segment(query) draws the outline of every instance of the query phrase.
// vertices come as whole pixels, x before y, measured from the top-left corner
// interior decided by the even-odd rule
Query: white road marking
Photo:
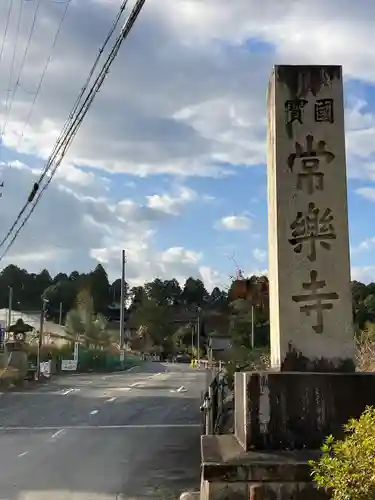
[[[90,415],[94,415],[98,413],[100,411],[98,410],[92,410],[90,413]]]
[[[61,433],[65,432],[65,430],[63,429],[59,429],[58,431],[54,433],[51,437],[51,439],[54,439],[58,437]]]
[[[19,454],[18,457],[22,457],[28,454],[28,451],[26,451],[24,452]]]
[[[105,402],[111,403],[109,402],[114,402],[116,399],[116,397],[112,397],[110,398]]]
[[[56,426],[33,427],[27,426],[18,426],[10,427],[0,426],[0,431],[10,432],[11,431],[43,431],[72,430],[80,430],[101,429],[105,430],[128,429],[139,429],[178,428],[196,428],[202,425],[198,423],[196,424],[146,424],[112,425],[82,425],[58,427]]]
[[[180,386],[177,390],[176,392],[187,392],[187,390],[184,386]]]
[[[129,387],[122,387],[124,388],[118,387],[120,388],[116,388],[116,390],[126,391],[130,391],[132,389]]]
[[[74,391],[74,388],[69,388],[71,389],[68,389],[63,392],[62,393],[63,397],[64,396]]]

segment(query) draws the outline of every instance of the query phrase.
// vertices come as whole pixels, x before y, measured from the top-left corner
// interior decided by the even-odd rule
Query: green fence
[[[125,353],[122,360],[120,353],[112,353],[105,351],[94,349],[87,349],[82,346],[79,346],[77,371],[82,373],[93,372],[108,372],[123,371],[140,364],[140,359],[136,356]],[[44,347],[41,352],[40,362],[51,360],[51,365],[52,373],[57,373],[61,372],[61,366],[62,360],[70,360],[74,358],[73,350],[68,350],[64,349],[64,352],[56,352],[50,351]],[[34,352],[28,354],[29,364],[37,364],[37,356]]]

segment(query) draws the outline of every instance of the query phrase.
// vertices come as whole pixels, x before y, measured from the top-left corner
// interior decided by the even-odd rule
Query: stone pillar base
[[[375,373],[318,373],[296,372],[241,372],[235,374],[235,434],[240,444],[246,452],[252,449],[263,450],[288,450],[319,449],[328,434],[338,437],[343,436],[343,426],[351,418],[358,418],[368,406],[375,406]]]

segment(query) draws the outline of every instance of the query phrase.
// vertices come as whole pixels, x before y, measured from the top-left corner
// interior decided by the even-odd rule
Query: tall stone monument
[[[342,66],[276,66],[270,80],[268,92],[268,148],[267,155],[268,197],[271,360],[273,368],[288,371],[350,372],[354,370],[354,357],[355,353],[351,298],[344,121]]]
[[[342,69],[338,66],[277,66],[272,74],[268,94],[268,170],[270,307],[272,364],[274,369],[235,373],[235,417],[234,434],[202,436],[202,480],[201,499],[230,498],[223,493],[230,491],[237,499],[256,498],[286,500],[321,500],[330,497],[315,489],[308,460],[319,458],[321,446],[327,435],[342,437],[344,424],[351,418],[358,418],[368,405],[375,406],[375,373],[356,373],[354,362],[355,352],[350,281],[343,103]]]

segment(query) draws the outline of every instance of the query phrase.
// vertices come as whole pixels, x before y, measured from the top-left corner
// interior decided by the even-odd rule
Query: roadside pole
[[[4,329],[3,339],[4,353],[4,369],[7,369],[8,363],[8,354],[7,343],[9,332],[10,331],[7,332],[11,324],[12,311],[13,297],[13,289],[11,285],[9,288],[8,303],[8,307],[7,328]]]
[[[197,326],[197,363],[199,367],[200,365],[200,319],[201,309],[202,308],[198,307]]]
[[[122,272],[121,273],[121,287],[120,310],[120,339],[119,343],[120,345],[120,349],[122,349],[124,345],[125,329],[124,321],[125,297],[125,271],[126,257],[125,250],[122,250],[121,267]]]
[[[254,307],[252,303],[251,308],[251,346],[253,350],[255,345],[254,333],[255,329],[254,326]]]
[[[48,300],[42,297],[42,304],[40,318],[40,327],[38,343],[37,356],[37,380],[41,379],[40,378],[40,354],[41,348],[43,344],[44,328],[44,323],[45,309],[46,305],[48,302]]]
[[[60,302],[59,311],[59,325],[62,325],[62,321],[63,309],[63,302]]]
[[[13,295],[13,290],[12,286],[9,286],[8,303],[8,312],[7,325],[8,329],[11,324],[12,318],[12,313]]]

